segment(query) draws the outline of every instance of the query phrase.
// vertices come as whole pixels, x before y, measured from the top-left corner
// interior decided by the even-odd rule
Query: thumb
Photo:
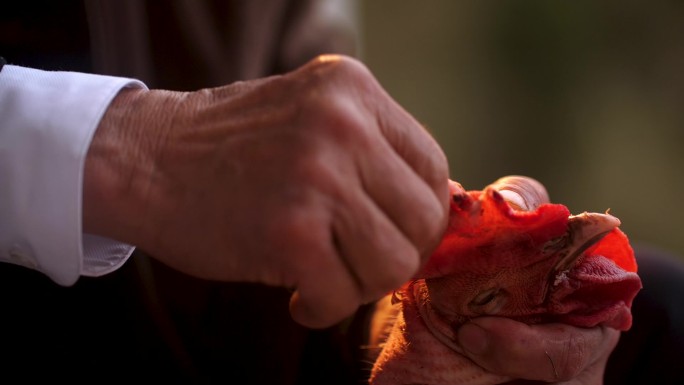
[[[475,319],[461,327],[458,332],[457,339],[466,356],[482,367],[491,372],[515,378],[553,382],[568,381],[588,370],[596,371],[597,375],[602,375],[604,369],[595,367],[604,364],[619,340],[619,331],[607,327],[579,328],[564,324],[529,325],[506,318],[485,317]]]

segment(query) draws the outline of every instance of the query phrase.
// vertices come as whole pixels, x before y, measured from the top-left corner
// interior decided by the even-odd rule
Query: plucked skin
[[[548,203],[545,189],[536,202],[519,202],[502,189],[502,184],[498,181],[483,190],[458,193],[459,189],[453,191],[449,226],[440,245],[416,277],[395,294],[397,318],[371,373],[370,384],[499,384],[514,380],[489,373],[461,355],[455,336],[459,327],[473,317],[489,315],[506,317],[532,324],[536,323],[559,322],[581,327],[606,326],[625,331],[631,327],[631,303],[641,286],[633,253],[626,236],[618,228],[620,220],[608,214],[586,213],[572,216],[566,206]],[[539,189],[537,182],[527,178],[516,177],[515,184]]]

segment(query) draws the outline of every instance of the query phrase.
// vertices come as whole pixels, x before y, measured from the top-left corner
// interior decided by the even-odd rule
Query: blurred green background
[[[622,220],[622,228],[634,242],[647,243],[684,255],[684,240],[682,229],[684,180],[681,176],[684,158],[684,2],[591,1],[476,1],[428,0],[418,1],[370,0],[359,2],[362,34],[361,57],[392,96],[434,133],[450,160],[451,178],[462,183],[466,189],[479,189],[501,176],[522,173],[544,182],[554,202],[566,204],[573,213],[609,210]]]

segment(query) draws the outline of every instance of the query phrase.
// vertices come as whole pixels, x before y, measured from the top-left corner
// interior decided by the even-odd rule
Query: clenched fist
[[[444,154],[432,136],[382,89],[369,71],[356,60],[339,56],[321,56],[292,73],[188,93],[157,90],[125,90],[120,93],[107,111],[95,135],[85,164],[83,230],[134,244],[170,266],[191,275],[212,280],[259,282],[294,289],[290,309],[295,320],[310,327],[326,327],[353,313],[359,305],[379,298],[410,278],[439,241],[446,223],[448,202],[448,168]]]

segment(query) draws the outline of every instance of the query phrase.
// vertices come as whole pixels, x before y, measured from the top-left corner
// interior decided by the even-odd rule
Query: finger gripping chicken
[[[631,326],[631,304],[641,285],[633,252],[626,235],[618,228],[620,221],[608,213],[585,213],[572,216],[565,205],[551,204],[543,186],[531,178],[513,176],[500,179],[482,190],[466,192],[454,183],[449,224],[441,243],[418,275],[394,294],[396,319],[372,370],[370,380],[371,385],[398,384],[500,384],[513,380],[487,372],[462,355],[456,340],[457,329],[469,319],[480,316],[502,316],[531,324],[557,322],[583,327],[605,326],[627,331]]]

